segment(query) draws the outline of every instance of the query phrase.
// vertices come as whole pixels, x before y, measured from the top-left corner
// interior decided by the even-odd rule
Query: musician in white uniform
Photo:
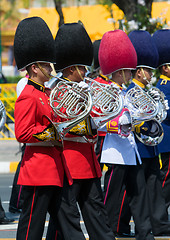
[[[109,165],[104,184],[105,196],[104,202],[108,213],[111,227],[116,235],[119,222],[119,216],[121,209],[122,189],[126,188],[127,197],[134,220],[136,229],[136,240],[149,240],[154,239],[150,223],[148,203],[144,173],[141,165],[141,161],[134,138],[130,125],[130,121],[128,109],[125,108],[120,115],[106,124],[107,133],[103,145],[101,158],[101,162]],[[130,69],[136,68],[137,62],[137,56],[134,48],[127,35],[122,30],[116,30],[105,33],[101,41],[99,51],[99,61],[101,69],[104,75],[112,74],[112,81],[121,87],[124,81],[126,82],[130,80],[131,74]]]

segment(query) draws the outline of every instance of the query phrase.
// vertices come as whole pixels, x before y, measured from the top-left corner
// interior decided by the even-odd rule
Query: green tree
[[[119,20],[119,28],[127,32],[128,33],[133,30],[140,29],[146,30],[152,34],[153,33],[157,30],[160,29],[167,27],[166,21],[167,20],[163,18],[159,18],[153,19],[151,16],[152,6],[153,0],[98,0],[99,3],[105,6],[110,13],[111,14],[111,18],[113,18],[114,13],[110,10],[113,3],[115,3],[124,13],[124,18]]]

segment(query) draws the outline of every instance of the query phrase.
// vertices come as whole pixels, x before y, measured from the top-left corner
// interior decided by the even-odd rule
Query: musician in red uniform
[[[55,44],[51,33],[46,23],[39,16],[22,20],[19,24],[16,31],[14,43],[14,52],[18,70],[27,70],[29,77],[27,84],[18,98],[15,105],[15,131],[16,137],[19,142],[26,143],[26,147],[21,166],[18,181],[18,185],[24,185],[24,200],[23,207],[18,226],[17,235],[17,240],[38,240],[42,239],[47,211],[52,216],[55,222],[60,221],[57,215],[61,197],[62,188],[64,180],[64,175],[66,175],[70,184],[72,183],[72,180],[66,165],[62,156],[62,153],[56,145],[56,136],[54,128],[44,116],[47,116],[54,121],[54,115],[49,103],[49,89],[45,88],[44,83],[49,80],[52,69],[50,63],[55,63]],[[72,239],[68,237],[67,240]]]
[[[94,151],[94,145],[97,135],[96,136],[97,131],[93,126],[90,116],[72,129],[64,138],[64,149],[63,153],[72,177],[73,179],[73,185],[67,189],[65,189],[65,208],[62,210],[65,211],[65,219],[63,219],[63,224],[67,225],[67,228],[70,235],[73,233],[68,230],[73,229],[72,225],[75,214],[74,209],[74,202],[78,202],[89,237],[89,239],[96,240],[113,240],[114,236],[108,224],[108,220],[105,208],[104,209],[103,197],[100,179],[102,175],[101,170]],[[93,50],[92,43],[84,27],[78,23],[72,23],[70,24],[65,24],[60,27],[55,39],[56,49],[56,62],[55,67],[56,71],[62,71],[64,80],[70,81],[81,82],[86,74],[86,67],[91,65],[93,54]],[[57,239],[52,224],[52,219],[51,217],[47,237],[46,239],[51,240]],[[65,239],[63,235],[62,239]]]
[[[100,66],[98,56],[99,48],[101,40],[102,39],[99,39],[93,42],[93,63],[92,65],[93,73],[89,76],[95,79],[94,80],[102,84],[112,84],[111,79],[110,79],[106,76],[103,75]],[[100,164],[101,170],[103,170],[104,163],[100,163],[101,155],[102,148],[105,136],[106,136],[106,132],[102,131],[98,131],[98,137],[96,145],[95,151],[97,158],[97,159]]]

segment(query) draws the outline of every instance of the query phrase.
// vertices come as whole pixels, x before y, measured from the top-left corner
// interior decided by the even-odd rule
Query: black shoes
[[[165,236],[169,237],[170,236],[170,232],[165,233],[167,232],[165,232],[163,233],[156,234],[153,236],[158,237]]]
[[[0,224],[7,224],[11,223],[15,221],[14,219],[10,219],[5,216],[4,218],[0,218]]]
[[[135,234],[133,233],[116,233],[118,232],[114,233],[115,237],[117,237],[120,238],[118,237],[123,238],[135,238]]]
[[[22,211],[22,209],[20,209],[10,206],[9,208],[9,212],[14,213],[21,213]]]

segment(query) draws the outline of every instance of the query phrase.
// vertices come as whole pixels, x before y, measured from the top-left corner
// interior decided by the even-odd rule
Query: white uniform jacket
[[[137,165],[136,156],[137,155],[139,163],[141,164],[141,160],[133,134],[132,132],[127,138],[123,138],[118,135],[119,134],[107,133],[105,138],[104,140],[101,157],[101,163],[117,164],[126,165]]]

